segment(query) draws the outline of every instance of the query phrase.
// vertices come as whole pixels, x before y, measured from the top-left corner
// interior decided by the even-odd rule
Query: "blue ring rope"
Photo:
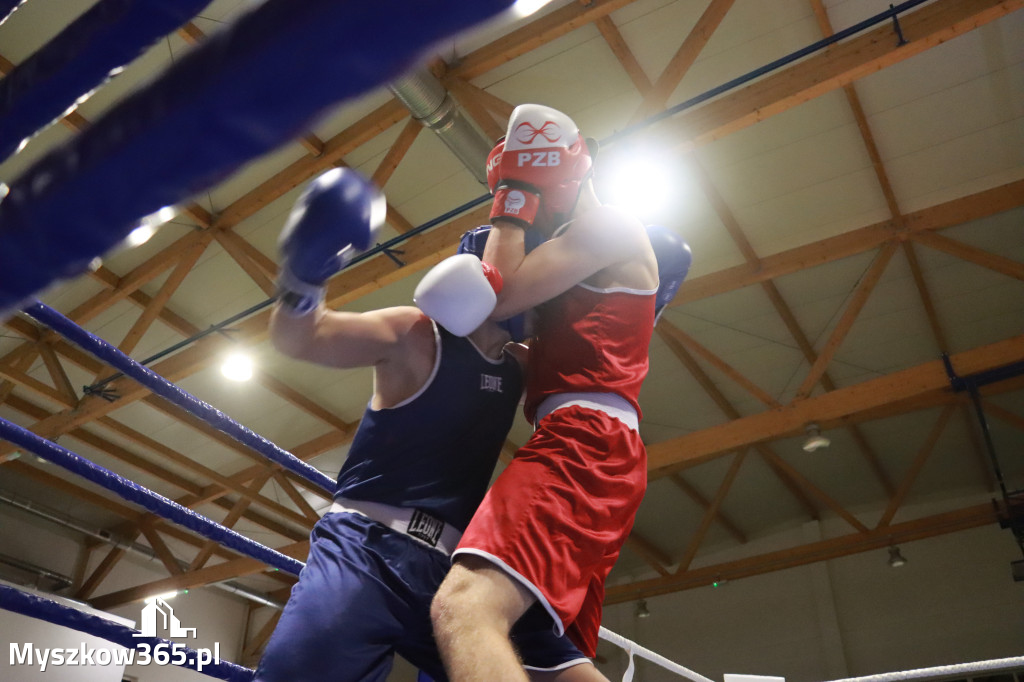
[[[162,517],[186,528],[208,539],[291,574],[298,575],[304,565],[301,561],[265,546],[221,525],[202,515],[98,465],[59,445],[43,438],[5,419],[0,418],[0,437],[105,489]]]
[[[180,407],[270,460],[329,492],[334,493],[335,481],[315,468],[234,420],[208,403],[197,398],[131,358],[110,343],[85,330],[57,311],[41,303],[37,302],[23,309],[24,313],[50,328],[87,352],[143,385],[155,394]]]
[[[81,273],[93,258],[108,251],[125,238],[143,217],[180,202],[220,182],[246,163],[295,139],[339,103],[398,78],[440,40],[494,16],[511,5],[513,0],[375,0],[371,2],[340,2],[336,0],[265,0],[232,24],[215,33],[156,78],[113,107],[88,128],[38,161],[12,183],[0,206],[0,317],[52,282]],[[265,96],[265,83],[274,83],[274,96]]]
[[[181,26],[208,4],[210,0],[100,0],[70,24],[55,37],[18,65],[0,81],[0,161],[13,154],[22,141],[61,116],[83,95],[102,85],[116,70],[133,61],[160,38]]]
[[[0,585],[0,608],[57,625],[95,636],[130,649],[135,649],[144,644],[150,645],[150,651],[162,644],[173,647],[184,652],[186,661],[179,665],[212,677],[230,682],[249,682],[253,674],[252,670],[227,661],[205,664],[202,670],[197,670],[198,652],[179,643],[157,637],[142,636],[139,631],[90,613],[84,612],[49,599],[27,593],[5,585]]]

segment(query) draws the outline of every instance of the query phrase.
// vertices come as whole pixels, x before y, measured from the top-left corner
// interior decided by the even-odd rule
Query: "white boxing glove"
[[[416,305],[428,316],[457,336],[467,336],[487,320],[497,303],[497,293],[501,291],[502,283],[500,273],[492,266],[481,261],[474,254],[464,253],[445,259],[429,271],[416,287],[413,298]]]

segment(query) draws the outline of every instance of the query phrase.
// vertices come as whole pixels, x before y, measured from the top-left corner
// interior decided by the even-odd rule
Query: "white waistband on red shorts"
[[[539,424],[542,419],[553,411],[561,408],[575,405],[603,412],[621,421],[634,431],[639,431],[639,422],[637,412],[631,403],[620,395],[613,393],[583,392],[563,393],[551,395],[544,399],[537,408],[535,424]]]
[[[326,513],[336,513],[340,512],[357,513],[443,553],[450,556],[461,538],[462,532],[456,528],[419,509],[398,507],[390,505],[368,501],[337,498]]]

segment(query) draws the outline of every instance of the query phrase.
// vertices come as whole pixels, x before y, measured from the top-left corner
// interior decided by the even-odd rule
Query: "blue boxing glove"
[[[351,260],[374,244],[386,212],[386,203],[383,195],[372,183],[357,172],[346,168],[336,168],[322,174],[311,182],[296,202],[283,229],[278,242],[282,260],[278,280],[279,300],[285,310],[294,315],[308,314],[317,308],[324,298],[324,285],[327,280],[346,266]]]
[[[688,245],[673,231],[662,226],[652,225],[647,227],[647,233],[656,257],[659,273],[659,285],[655,300],[655,324],[666,306],[672,300],[686,276],[692,261],[692,254]]]

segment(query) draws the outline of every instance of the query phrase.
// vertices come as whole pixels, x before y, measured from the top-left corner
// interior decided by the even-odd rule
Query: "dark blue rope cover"
[[[512,0],[376,0],[372,2],[340,2],[336,0],[266,0],[189,52],[155,80],[123,100],[83,132],[39,160],[11,184],[0,211],[0,320],[49,283],[84,272],[90,261],[120,243],[144,216],[181,202],[223,180],[247,162],[281,146],[312,127],[318,119],[341,102],[395,79],[422,57],[438,41],[489,18],[512,5]]]
[[[315,468],[234,420],[216,408],[185,391],[150,369],[140,364],[106,341],[85,330],[57,311],[37,301],[23,310],[29,316],[52,329],[87,352],[143,385],[155,394],[180,407],[270,460],[329,492],[334,493],[335,481]]]
[[[206,664],[198,671],[198,651],[179,643],[157,637],[135,636],[139,631],[95,615],[4,585],[0,585],[0,608],[95,636],[130,649],[137,649],[143,644],[148,644],[152,652],[157,645],[174,646],[185,654],[185,662],[180,665],[217,679],[233,682],[248,682],[254,674],[252,670],[227,661]]]
[[[304,563],[263,545],[219,524],[204,516],[94,463],[65,448],[0,417],[0,438],[7,440],[20,448],[32,453],[114,493],[120,497],[217,543],[294,575],[298,575]]]
[[[127,65],[162,37],[181,26],[208,4],[210,0],[100,0],[45,45],[19,64],[0,81],[0,161],[14,153],[21,141],[61,116],[81,96],[102,85],[120,67]]]

